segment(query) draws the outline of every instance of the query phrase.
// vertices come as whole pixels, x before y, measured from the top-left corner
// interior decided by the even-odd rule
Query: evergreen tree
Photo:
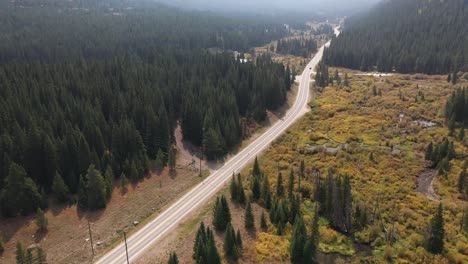
[[[347,73],[345,73],[344,80],[344,86],[349,87],[349,78]]]
[[[245,204],[246,200],[246,198],[243,185],[242,183],[242,179],[240,174],[237,175],[237,180],[238,184],[237,185],[238,189],[237,194],[238,192],[238,202],[241,204]]]
[[[106,183],[104,179],[99,171],[95,169],[94,165],[90,165],[90,166],[86,175],[87,180],[87,184],[86,188],[87,194],[88,208],[92,210],[97,209],[105,208],[106,206],[107,198]]]
[[[252,185],[251,183],[252,192],[254,200],[258,200],[260,198],[261,192],[261,188],[260,183],[259,176],[252,176]]]
[[[251,204],[250,201],[248,201],[245,210],[245,219],[244,224],[246,229],[253,229],[255,228],[254,217],[252,210]]]
[[[320,236],[319,229],[319,222],[318,224],[319,216],[318,211],[316,208],[315,213],[312,222],[311,231],[311,235],[309,236],[305,245],[304,254],[304,262],[307,263],[314,264],[319,263],[317,257],[317,253]]]
[[[257,157],[256,156],[254,163],[252,174],[254,176],[258,176],[258,178],[261,174],[261,171]]]
[[[268,226],[267,225],[267,221],[265,215],[265,214],[263,211],[261,217],[260,221],[260,225],[262,229],[262,230],[266,231]]]
[[[175,252],[171,252],[169,256],[168,263],[169,264],[179,264],[179,261],[177,256]]]
[[[222,231],[226,230],[227,225],[231,222],[231,218],[230,211],[226,198],[225,199],[224,195],[220,197],[217,197],[214,208],[213,209],[213,224],[218,231]]]
[[[233,173],[230,185],[230,189],[231,199],[234,201],[238,202],[239,197],[238,190],[238,184],[235,176],[234,173]]]
[[[43,264],[47,263],[47,256],[44,250],[40,247],[38,247],[37,250],[37,263],[39,264]]]
[[[236,237],[236,241],[237,245],[240,250],[243,248],[243,244],[241,234],[239,228],[237,231]]]
[[[160,170],[163,168],[165,163],[164,158],[164,154],[162,150],[163,149],[159,149],[156,156],[155,163],[157,169]]]
[[[55,195],[56,199],[60,202],[63,203],[68,201],[70,192],[67,185],[65,183],[62,178],[60,174],[56,173],[53,182],[52,187],[52,191]]]
[[[293,196],[294,186],[294,172],[292,168],[291,168],[289,176],[288,185],[288,196],[291,198]]]
[[[445,232],[444,227],[443,210],[442,205],[440,202],[439,205],[435,215],[434,216],[431,221],[429,231],[429,235],[427,243],[427,250],[435,254],[441,254],[444,248],[444,242]]]
[[[226,229],[226,233],[224,241],[224,251],[228,259],[235,261],[239,258],[240,250],[238,247],[236,235],[234,230],[231,224],[229,222]]]
[[[26,176],[26,171],[22,167],[17,164],[12,162],[9,169],[9,173],[5,181],[5,185],[0,195],[0,201],[2,213],[6,216],[14,216],[19,213],[25,215],[34,212],[39,206],[41,202],[41,197],[37,188],[33,180]]]
[[[271,193],[270,188],[269,177],[266,175],[264,175],[263,180],[262,188],[261,192],[261,196],[265,206],[268,209],[270,209],[271,205]]]
[[[276,193],[276,194],[278,197],[282,197],[284,194],[284,188],[283,183],[282,174],[280,171],[277,178]]]
[[[128,180],[125,174],[123,172],[120,177],[120,186],[122,189],[126,188],[126,187],[128,184]]]
[[[114,174],[112,169],[110,165],[108,165],[105,171],[104,177],[105,181],[106,191],[106,199],[108,200],[111,198],[113,189]]]
[[[291,263],[303,263],[304,253],[304,249],[307,238],[307,234],[305,226],[302,217],[299,215],[297,215],[294,222],[293,231],[291,238],[290,245],[290,257]]]
[[[25,253],[22,245],[21,242],[18,241],[16,245],[16,263],[19,264],[26,264],[25,259]]]
[[[85,181],[84,177],[81,175],[80,176],[78,192],[78,206],[83,209],[86,209],[88,205],[88,197],[87,184]]]
[[[37,227],[41,230],[47,230],[48,224],[48,220],[43,211],[39,208],[37,209],[36,218],[36,223]]]
[[[458,77],[457,72],[459,72],[455,69],[452,76],[452,84],[455,85],[458,81]]]
[[[25,258],[24,263],[28,264],[32,264],[33,262],[32,249],[28,249],[26,250],[26,254]]]
[[[170,170],[174,171],[176,167],[176,157],[174,149],[171,147],[173,146],[169,147],[168,160],[168,165],[170,169]]]
[[[205,229],[204,223],[202,222],[197,232],[194,247],[194,252],[192,256],[196,264],[206,264],[204,263],[213,264],[221,264],[221,259],[217,250],[214,239],[214,235],[209,227]]]

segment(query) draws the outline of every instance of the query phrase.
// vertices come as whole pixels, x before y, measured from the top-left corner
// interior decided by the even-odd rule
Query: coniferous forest
[[[326,65],[344,67],[366,71],[373,70],[375,66],[379,72],[388,72],[395,70],[402,73],[412,73],[441,74],[468,69],[468,6],[465,0],[437,1],[423,0],[395,0],[391,1],[383,1],[373,9],[364,15],[348,19],[342,32],[326,51],[324,56]]]
[[[205,157],[212,159],[221,157],[242,139],[241,118],[260,121],[266,118],[266,109],[275,109],[283,104],[292,83],[289,68],[274,62],[268,57],[260,57],[252,62],[242,62],[229,53],[214,52],[211,48],[246,51],[251,47],[284,37],[287,32],[284,26],[263,21],[242,21],[201,12],[179,10],[148,2],[135,3],[130,1],[42,1],[39,5],[35,0],[0,3],[0,206],[3,215],[27,214],[47,205],[47,196],[52,193],[60,201],[78,202],[80,207],[94,209],[104,207],[112,191],[112,181],[121,178],[137,181],[148,173],[150,159],[166,164],[173,142],[173,132],[178,119],[182,127],[184,138],[203,148]]]

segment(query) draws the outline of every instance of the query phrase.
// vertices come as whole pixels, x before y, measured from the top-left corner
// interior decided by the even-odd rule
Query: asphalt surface
[[[177,225],[183,221],[184,217],[193,211],[209,202],[222,187],[226,185],[231,179],[233,172],[237,172],[248,165],[277,138],[283,133],[298,119],[308,111],[308,106],[311,76],[316,66],[322,58],[324,48],[322,46],[306,67],[302,75],[298,76],[296,80],[300,81],[299,89],[297,95],[294,105],[289,109],[284,117],[278,121],[262,135],[241,151],[236,155],[231,158],[221,167],[209,176],[154,219],[147,224],[138,231],[127,238],[128,251],[130,263],[135,260],[145,252],[149,247],[154,246],[157,241],[172,230]],[[125,248],[123,241],[96,262],[100,264],[122,264],[127,263]]]

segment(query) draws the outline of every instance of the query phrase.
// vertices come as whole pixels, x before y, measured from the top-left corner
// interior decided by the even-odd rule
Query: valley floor
[[[468,85],[467,74],[455,87],[446,81],[446,76],[408,75],[364,75],[360,72],[337,68],[342,78],[347,72],[350,82],[349,87],[338,85],[326,87],[311,104],[311,111],[270,147],[259,160],[262,172],[269,177],[272,192],[276,187],[278,171],[282,172],[285,186],[291,167],[296,171],[295,192],[301,195],[301,209],[308,231],[314,212],[314,176],[318,171],[323,179],[329,174],[350,176],[352,189],[353,207],[366,208],[368,213],[368,225],[354,232],[354,239],[332,229],[325,218],[320,218],[320,259],[325,262],[347,263],[367,260],[373,262],[420,263],[466,263],[468,256],[468,236],[460,230],[463,213],[468,204],[462,197],[457,188],[458,177],[467,158],[468,137],[461,141],[456,137],[461,129],[456,129],[455,136],[449,136],[443,111],[447,97],[458,87]],[[249,233],[244,229],[243,220],[244,209],[231,203],[234,230],[240,229],[244,239],[244,251],[239,263],[280,263],[289,262],[289,246],[292,227],[287,223],[284,236],[276,236],[276,227],[269,222],[268,231],[259,229],[259,216],[265,209],[258,205],[254,206],[256,230]],[[154,247],[140,263],[165,263],[170,251],[176,251],[183,264],[191,261],[195,233],[201,220],[211,226],[211,205],[207,205],[203,211],[194,215],[175,230],[173,234]],[[440,142],[446,137],[453,142],[457,156],[450,164],[450,169],[446,175],[438,175],[423,157],[429,142]],[[441,255],[432,255],[425,250],[424,245],[429,223],[440,201],[444,207],[445,231],[445,252]],[[251,169],[242,171],[247,197],[251,197],[250,185]],[[305,176],[299,189],[297,176],[301,160],[306,162]],[[216,238],[218,249],[222,255],[223,233],[217,233]]]

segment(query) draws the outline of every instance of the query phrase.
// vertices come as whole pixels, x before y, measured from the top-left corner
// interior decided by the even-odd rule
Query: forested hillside
[[[393,70],[403,73],[417,73],[438,74],[452,72],[458,70],[468,70],[468,5],[466,0],[435,1],[425,0],[392,0],[382,2],[367,14],[352,18],[347,20],[344,30],[325,52],[325,62],[330,65],[363,70],[372,70],[376,66],[378,71],[389,72]]]
[[[253,62],[244,63],[227,53],[210,53],[204,49],[213,47],[245,50],[252,46],[279,38],[285,34],[284,27],[256,22],[242,22],[197,12],[185,12],[149,3],[128,7],[124,1],[114,7],[108,3],[79,5],[74,2],[40,2],[46,5],[42,7],[30,1],[17,1],[15,6],[3,3],[0,20],[0,205],[3,215],[11,216],[33,212],[39,205],[46,206],[46,196],[52,193],[61,201],[77,201],[82,208],[103,208],[111,193],[114,179],[138,180],[148,173],[150,160],[156,160],[156,164],[163,165],[172,157],[173,130],[177,120],[181,121],[184,137],[203,149],[206,158],[218,158],[240,142],[242,136],[241,117],[258,121],[265,119],[267,109],[275,109],[285,103],[287,91],[291,88],[291,71],[281,64],[273,63],[269,57],[259,57]]]
[[[83,58],[105,58],[127,54],[134,54],[144,57],[156,52],[170,48],[187,49],[194,49],[214,47],[244,51],[280,38],[288,33],[284,25],[256,20],[225,18],[209,12],[189,12],[163,6],[150,1],[107,0],[103,1],[28,1],[23,0],[14,2],[4,1],[0,5],[0,62],[12,60],[39,60],[43,61],[76,59]]]

